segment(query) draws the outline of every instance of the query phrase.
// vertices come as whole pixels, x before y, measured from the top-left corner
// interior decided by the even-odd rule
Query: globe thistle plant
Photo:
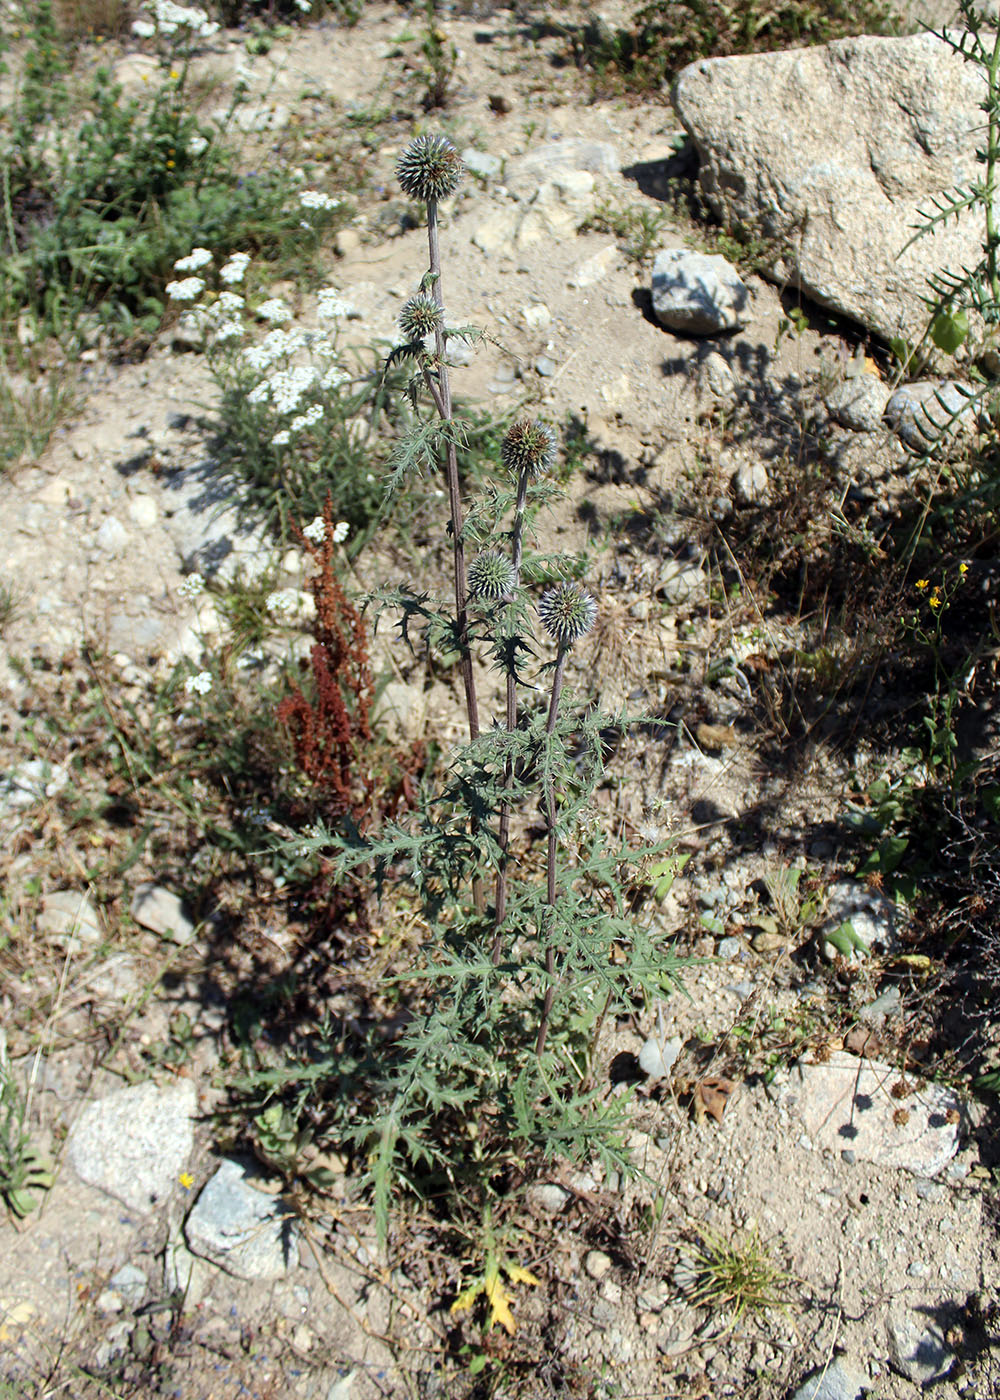
[[[414,814],[360,840],[351,832],[337,846],[333,866],[344,873],[366,866],[382,880],[405,879],[425,931],[414,954],[411,1014],[400,1036],[385,1044],[342,1133],[369,1160],[379,1232],[385,1239],[392,1190],[434,1160],[452,1181],[451,1163],[461,1157],[463,1197],[476,1190],[485,1212],[509,1164],[562,1155],[590,1161],[595,1152],[607,1169],[628,1170],[605,1110],[597,1104],[588,1054],[578,1054],[581,1032],[595,1044],[600,1018],[660,995],[677,962],[653,946],[635,918],[630,870],[651,853],[629,851],[608,834],[583,835],[604,763],[602,734],[611,719],[563,700],[564,681],[575,644],[594,627],[596,600],[572,579],[551,584],[529,605],[536,578],[553,574],[551,556],[535,555],[535,506],[551,498],[558,439],[552,427],[533,417],[515,421],[503,437],[496,481],[466,509],[456,459],[468,435],[453,415],[447,349],[449,335],[475,338],[471,328],[448,328],[442,286],[436,205],[459,184],[462,163],[447,139],[423,135],[409,146],[396,167],[404,191],[427,205],[429,268],[399,317],[405,343],[392,356],[417,365],[407,390],[417,412],[412,430],[395,455],[394,482],[404,482],[409,471],[441,465],[449,501],[448,539],[453,559],[454,607],[444,607],[406,587],[382,595],[403,610],[402,634],[421,620],[440,666],[457,655],[466,694],[469,740],[444,757],[436,789],[429,773]],[[505,678],[504,713],[480,729],[476,688],[477,666],[489,658]],[[544,815],[544,856],[535,831],[539,807]],[[454,1138],[455,1105],[463,1124],[460,1142]],[[486,873],[494,884],[492,909],[486,902]],[[434,408],[421,414],[421,389]],[[477,1145],[470,1164],[467,1128]],[[548,704],[538,704],[544,678]]]
[[[536,480],[548,473],[555,464],[557,445],[555,432],[550,426],[538,420],[521,420],[514,423],[505,434],[501,447],[501,457],[504,468],[517,480],[523,475],[532,480]]]
[[[425,294],[419,294],[407,300],[400,313],[398,322],[403,335],[408,342],[421,341],[427,336],[434,334],[443,328],[443,310],[435,300]]]
[[[592,630],[596,619],[597,607],[595,600],[575,583],[565,582],[545,592],[538,605],[539,616],[545,630],[558,645],[561,650],[569,648]]]
[[[496,601],[508,595],[516,586],[516,575],[511,561],[497,550],[485,550],[478,554],[470,566],[468,573],[468,584],[470,596],[478,600]]]
[[[396,167],[396,177],[403,190],[410,198],[427,203],[435,203],[453,194],[461,183],[465,173],[465,167],[456,149],[446,137],[423,135],[416,138],[401,155]]]

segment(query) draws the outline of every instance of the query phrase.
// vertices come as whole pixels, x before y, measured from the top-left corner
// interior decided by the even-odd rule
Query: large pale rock
[[[698,61],[681,71],[673,94],[677,113],[695,142],[700,158],[699,180],[710,207],[724,222],[743,226],[788,248],[784,259],[776,251],[774,273],[797,284],[808,295],[887,338],[900,334],[918,339],[926,322],[927,273],[972,266],[981,254],[982,216],[966,215],[904,249],[921,209],[928,209],[932,198],[983,176],[974,154],[981,137],[982,75],[931,34],[902,38],[859,37],[808,49]]]
[[[180,1080],[162,1087],[149,1083],[123,1089],[87,1105],[69,1135],[69,1159],[76,1173],[84,1181],[113,1196],[135,1211],[150,1212],[163,1203],[172,1193],[193,1149],[193,1121],[197,1111],[196,1090],[191,1080]]]
[[[815,1148],[839,1155],[847,1149],[858,1159],[886,1168],[901,1168],[919,1176],[932,1177],[942,1170],[957,1152],[961,1103],[952,1089],[930,1082],[898,1099],[892,1092],[903,1076],[892,1065],[858,1058],[844,1051],[833,1051],[827,1061],[813,1064],[799,1063],[792,1076],[793,1101]]]

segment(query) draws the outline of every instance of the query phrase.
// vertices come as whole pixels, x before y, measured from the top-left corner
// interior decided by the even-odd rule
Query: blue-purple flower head
[[[532,479],[538,479],[551,470],[556,460],[557,442],[555,432],[549,425],[537,420],[520,420],[511,425],[502,442],[501,455],[503,465],[516,479],[525,474]]]
[[[414,199],[426,202],[439,201],[454,193],[464,176],[465,167],[456,149],[446,137],[424,135],[415,138],[400,157],[396,167],[396,176],[405,194]]]
[[[539,616],[545,630],[560,648],[569,648],[592,630],[597,617],[597,604],[593,597],[574,582],[564,582],[544,593],[538,605]]]

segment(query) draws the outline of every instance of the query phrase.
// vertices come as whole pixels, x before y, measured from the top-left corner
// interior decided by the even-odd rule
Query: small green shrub
[[[892,7],[880,0],[792,0],[771,4],[757,0],[735,5],[719,0],[652,0],[635,11],[628,28],[613,29],[604,21],[594,22],[570,35],[571,51],[576,63],[593,71],[599,86],[642,93],[660,91],[685,65],[699,58],[767,51],[820,43],[854,34],[895,32]]]
[[[163,75],[147,100],[127,99],[105,69],[98,70],[87,98],[87,114],[76,130],[68,114],[65,56],[52,37],[51,7],[47,2],[38,9],[19,95],[8,117],[1,148],[4,215],[0,228],[0,320],[8,334],[27,317],[36,336],[53,333],[74,349],[88,333],[86,311],[118,335],[151,336],[158,329],[166,306],[164,289],[176,261],[202,245],[223,256],[238,248],[276,260],[293,250],[297,259],[308,257],[320,237],[350,209],[341,203],[303,208],[301,186],[284,170],[240,173],[237,154],[224,134],[243,93],[238,88],[227,118],[217,123],[201,119],[192,107],[189,66],[194,40],[187,28],[160,40]]]

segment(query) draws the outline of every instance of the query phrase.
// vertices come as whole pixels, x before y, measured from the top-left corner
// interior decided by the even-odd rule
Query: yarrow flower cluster
[[[573,582],[565,582],[545,592],[538,605],[538,613],[544,629],[560,648],[569,648],[592,630],[597,614],[597,605],[593,597]]]
[[[211,263],[213,259],[212,251],[197,246],[186,256],[174,261],[174,270],[178,272],[195,272]]]
[[[156,33],[169,38],[179,30],[188,29],[192,36],[205,39],[213,36],[219,31],[220,25],[210,19],[206,12],[198,8],[179,5],[172,0],[154,0],[152,7],[153,21],[138,19],[132,26],[132,32],[142,38],[152,37]]]
[[[396,177],[404,192],[411,198],[426,202],[435,202],[450,196],[458,188],[465,172],[465,167],[455,147],[445,137],[424,135],[416,138],[401,155],[396,167]]]
[[[181,280],[168,283],[165,288],[166,295],[173,300],[181,302],[191,302],[197,299],[205,289],[205,280],[198,277],[189,277]]]
[[[231,255],[225,264],[220,268],[219,273],[220,280],[227,285],[233,285],[243,281],[248,267],[251,261],[251,255],[244,253],[238,252]]]
[[[270,593],[265,601],[268,612],[278,616],[290,616],[296,612],[299,606],[300,598],[298,591],[292,588],[287,588]]]
[[[501,447],[501,458],[504,467],[516,478],[524,474],[533,479],[538,479],[553,468],[556,459],[557,443],[556,434],[550,426],[537,420],[520,420],[513,424],[504,437]]]
[[[213,682],[211,672],[203,671],[195,675],[187,677],[184,684],[185,692],[189,695],[193,694],[206,695],[212,690]]]
[[[318,372],[314,366],[300,365],[286,370],[275,371],[270,377],[263,380],[247,395],[247,402],[256,405],[268,403],[280,414],[289,414],[297,411],[305,394],[317,384]]]
[[[261,303],[256,309],[256,314],[259,318],[276,325],[287,324],[292,318],[292,310],[282,298],[271,298]]]
[[[179,595],[186,598],[194,598],[202,594],[205,589],[205,581],[201,573],[192,573],[185,578],[179,586],[178,591]]]
[[[510,592],[516,584],[516,575],[512,562],[497,550],[486,550],[479,553],[469,566],[467,580],[469,593],[473,598],[487,600],[498,600]]]
[[[317,314],[320,319],[330,320],[345,319],[349,318],[354,312],[354,307],[344,299],[339,289],[329,287],[320,289],[317,295]]]
[[[298,199],[302,208],[309,210],[329,211],[337,208],[341,204],[340,200],[332,197],[323,192],[312,189],[307,189],[299,192]]]
[[[323,516],[318,515],[307,525],[302,530],[303,536],[315,543],[322,543],[326,536],[326,522]],[[330,539],[332,543],[337,544],[344,542],[348,536],[350,528],[347,521],[339,521],[331,528]]]

